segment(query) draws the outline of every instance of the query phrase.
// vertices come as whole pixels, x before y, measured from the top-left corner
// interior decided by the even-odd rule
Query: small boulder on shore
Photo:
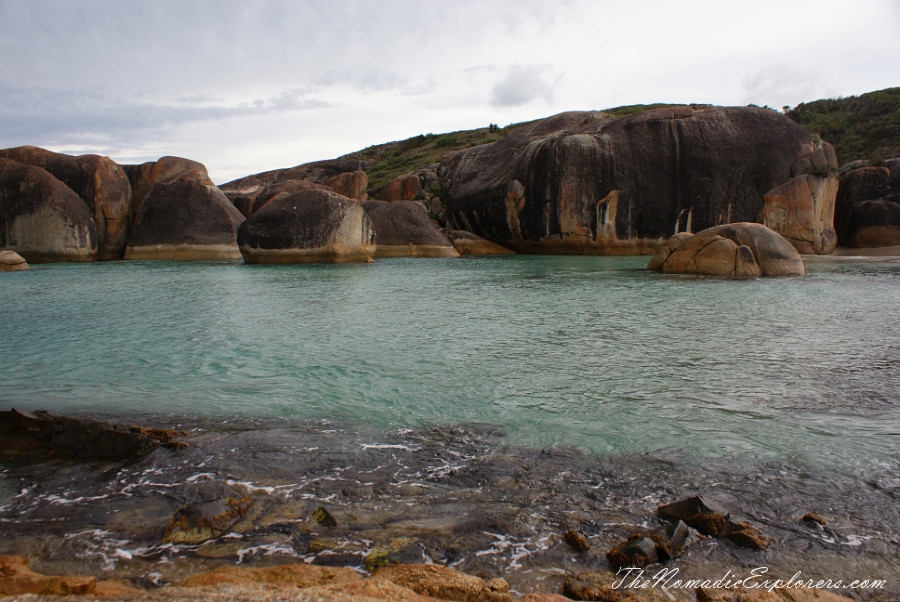
[[[14,251],[8,250],[0,250],[0,272],[5,271],[18,271],[30,269],[30,267],[25,259],[20,255]]]
[[[647,269],[667,273],[698,274],[731,277],[788,276],[802,275],[806,273],[802,259],[796,248],[777,233],[760,224],[746,222],[711,227],[696,234],[679,233],[667,240],[660,248],[648,264]]]

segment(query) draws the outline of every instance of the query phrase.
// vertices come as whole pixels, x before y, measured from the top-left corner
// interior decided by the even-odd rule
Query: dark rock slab
[[[24,146],[0,151],[0,157],[43,168],[75,192],[85,203],[95,223],[97,231],[98,259],[105,260],[122,258],[130,230],[132,193],[129,180],[124,169],[108,157],[96,155],[71,156],[32,146]]]
[[[712,107],[686,106],[651,110],[620,118],[601,113],[566,113],[521,127],[496,143],[448,154],[440,164],[448,222],[452,228],[467,230],[519,252],[601,254],[650,254],[665,238],[680,231],[697,231],[730,222],[759,222],[766,205],[765,195],[796,177],[811,175],[833,182],[836,159],[830,145],[814,140],[802,127],[775,111],[751,107]],[[807,184],[803,205],[784,191],[772,197],[791,211],[770,210],[766,219],[768,226],[829,253],[827,220],[834,190],[831,184],[811,187]]]
[[[424,257],[458,257],[459,255],[454,246],[429,217],[423,205],[413,201],[364,201],[363,206],[375,230],[375,238],[377,245],[375,257],[396,257],[401,256]]]
[[[73,261],[94,261],[97,257],[97,229],[90,211],[82,199],[66,185],[43,168],[6,159],[0,158],[0,247],[15,251],[29,262],[38,263]]]
[[[174,440],[185,433],[164,429],[149,429],[142,427],[108,423],[85,417],[73,417],[57,416],[45,411],[28,412],[14,409],[0,413],[0,458],[43,457],[82,459],[120,459],[141,456],[162,445],[173,447],[185,446]]]

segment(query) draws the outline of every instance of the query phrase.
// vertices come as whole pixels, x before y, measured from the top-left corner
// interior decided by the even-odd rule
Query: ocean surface
[[[137,533],[116,532],[114,518],[139,498],[145,510],[168,488],[214,481],[311,501],[317,495],[339,508],[408,507],[416,481],[432,489],[432,513],[448,517],[511,498],[506,488],[556,490],[568,510],[532,511],[534,530],[520,533],[499,517],[482,532],[504,531],[458,562],[465,569],[493,559],[499,572],[521,569],[524,556],[551,548],[547,538],[570,522],[605,543],[626,532],[625,524],[647,524],[657,504],[702,490],[789,540],[800,512],[830,513],[846,531],[792,547],[808,566],[841,566],[849,550],[867,572],[891,571],[896,589],[900,526],[900,258],[807,258],[807,277],[743,280],[657,274],[644,270],[647,257],[515,256],[453,259],[387,259],[368,264],[251,267],[238,262],[122,262],[39,265],[29,272],[0,274],[0,410],[16,408],[186,428],[194,457],[180,460],[167,450],[117,472],[107,467],[9,466],[0,471],[0,524],[20,538],[0,547],[24,549],[62,563],[94,560],[107,571],[144,557],[146,576],[162,574],[148,566],[179,554],[153,547],[172,510],[195,494],[176,495],[137,522],[163,525]],[[54,531],[58,537],[86,537],[84,545],[56,549],[38,534]],[[336,479],[357,484],[328,494],[308,489]],[[238,438],[263,454],[234,456]],[[101,518],[84,510],[101,499],[111,503]],[[310,559],[295,540],[278,552]],[[801,561],[783,551],[770,552],[786,566]],[[468,469],[482,476],[457,482]],[[595,495],[605,478],[608,495]],[[375,492],[379,485],[406,489]]]

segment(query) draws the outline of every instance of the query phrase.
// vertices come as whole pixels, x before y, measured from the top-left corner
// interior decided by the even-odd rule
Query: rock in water
[[[367,261],[372,259],[376,249],[375,231],[361,203],[338,194],[322,186],[310,186],[304,190],[272,201],[245,221],[238,230],[238,245],[246,263],[305,263]]]
[[[802,275],[806,273],[802,259],[795,247],[779,235],[761,224],[751,223],[737,223],[718,226],[690,235],[683,233],[673,236],[663,244],[648,264],[647,268],[668,273],[699,274],[732,277],[745,277]]]
[[[883,247],[900,245],[900,159],[892,159],[883,166],[864,166],[842,172],[835,208],[835,222],[839,245],[851,247]]]
[[[448,154],[441,164],[448,223],[454,228],[467,230],[519,252],[626,254],[652,253],[661,240],[679,231],[696,231],[731,222],[765,222],[771,228],[807,249],[828,253],[834,248],[834,236],[828,219],[834,202],[836,158],[830,145],[813,140],[802,127],[775,111],[750,107],[681,107],[650,110],[617,119],[605,113],[566,113],[520,127],[496,143]],[[794,178],[802,178],[787,189],[777,190]]]
[[[124,259],[137,260],[154,260],[159,259],[182,260],[233,259],[240,257],[236,239],[236,231],[244,218],[221,191],[210,182],[204,171],[194,169],[181,173],[174,177],[154,182],[143,200]]]
[[[449,232],[449,237],[453,245],[461,255],[515,255],[514,251],[465,230],[453,230]]]
[[[0,151],[0,157],[43,168],[75,192],[85,203],[95,223],[98,235],[97,242],[98,246],[97,259],[122,259],[131,224],[131,187],[124,169],[108,157],[95,155],[72,156],[30,146],[24,146]]]
[[[376,250],[375,257],[397,257],[401,256],[424,257],[459,257],[458,253],[450,240],[439,231],[435,223],[429,218],[426,210],[421,204],[413,201],[365,201],[363,206],[375,229]]]
[[[43,168],[0,158],[0,247],[15,251],[29,262],[36,263],[71,261],[94,261],[97,256],[97,229],[88,207],[80,197],[68,187]]]
[[[24,258],[14,251],[8,250],[0,250],[0,272],[5,271],[20,271],[30,269],[30,267]]]

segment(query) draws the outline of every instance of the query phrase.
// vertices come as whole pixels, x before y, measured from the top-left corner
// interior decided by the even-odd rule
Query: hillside
[[[786,112],[787,116],[802,125],[811,133],[816,134],[834,146],[841,164],[860,159],[868,159],[878,161],[900,156],[900,86],[846,98],[824,99],[801,104]]]
[[[340,159],[350,159],[364,161],[368,164],[366,170],[369,178],[368,193],[373,196],[396,176],[425,168],[439,162],[446,153],[495,142],[503,138],[514,130],[531,122],[524,122],[500,127],[493,123],[487,127],[440,134],[423,134],[404,140],[375,145],[340,157]],[[644,110],[676,105],[658,103],[649,105],[632,105],[603,111],[615,117],[621,117]]]
[[[786,113],[788,117],[801,124],[812,134],[819,136],[834,146],[841,164],[860,159],[882,160],[900,156],[900,86],[845,98],[816,100],[798,105]],[[396,176],[425,168],[439,162],[446,153],[498,141],[527,122],[498,127],[495,123],[483,128],[439,134],[423,134],[404,140],[375,145],[339,158],[366,161],[369,180],[368,193],[373,196]],[[622,117],[644,110],[676,105],[662,103],[645,105],[629,105],[602,111],[616,117]]]

